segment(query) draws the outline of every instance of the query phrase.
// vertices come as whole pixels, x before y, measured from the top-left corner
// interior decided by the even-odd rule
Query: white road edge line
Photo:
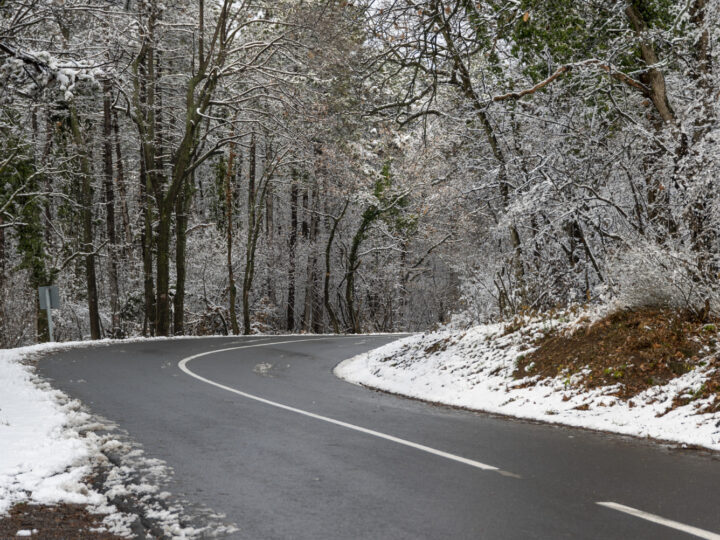
[[[208,379],[190,371],[187,365],[190,361],[207,355],[241,349],[310,341],[328,338],[308,338],[310,339],[289,340],[241,346],[209,351],[187,357],[179,361],[178,366],[182,371],[194,378],[211,385],[247,398],[275,407],[359,432],[393,442],[480,469],[490,471],[500,471],[498,467],[493,466],[449,453],[383,433],[293,407],[276,402],[235,389]],[[359,335],[351,337],[358,339]]]
[[[611,502],[597,502],[596,504],[609,508],[671,528],[693,535],[697,537],[709,540],[720,540],[720,534],[711,532],[692,526],[686,525],[682,523],[668,519],[617,503]]]

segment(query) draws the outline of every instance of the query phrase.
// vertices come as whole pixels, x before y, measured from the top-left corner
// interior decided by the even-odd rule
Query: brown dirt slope
[[[720,408],[720,359],[718,355],[718,321],[701,323],[689,315],[673,311],[644,309],[633,311],[621,311],[567,334],[557,334],[544,338],[533,352],[518,359],[515,377],[520,378],[530,375],[538,375],[544,378],[571,375],[589,369],[581,384],[587,389],[621,384],[617,396],[627,400],[653,386],[667,383],[674,378],[709,363],[718,365],[706,382],[692,397],[678,401],[677,405],[716,394],[715,409]]]

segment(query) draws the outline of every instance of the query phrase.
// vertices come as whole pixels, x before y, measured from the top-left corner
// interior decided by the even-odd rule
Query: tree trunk
[[[106,80],[103,84],[103,152],[104,174],[104,188],[106,212],[106,227],[108,243],[108,254],[111,318],[111,337],[116,338],[121,337],[121,331],[119,315],[119,293],[117,260],[118,254],[115,221],[115,201],[113,179],[112,141],[111,92],[110,82]]]
[[[184,187],[179,194],[177,198],[175,207],[176,223],[176,252],[175,256],[176,274],[176,290],[173,299],[173,331],[174,335],[184,335],[185,331],[184,326],[184,306],[186,275],[186,255],[187,235],[188,213],[190,209],[192,194],[193,174],[191,178],[187,180]]]
[[[227,263],[229,294],[229,308],[232,331],[234,335],[240,335],[236,311],[236,288],[233,269],[232,251],[233,239],[233,192],[232,187],[233,169],[235,157],[235,143],[231,142],[229,146],[229,154],[225,179],[226,228],[227,258]],[[230,136],[234,136],[234,127],[233,132]]]
[[[667,125],[676,126],[676,117],[668,99],[665,78],[662,72],[655,66],[659,64],[659,60],[652,43],[644,38],[648,27],[641,11],[635,3],[631,2],[625,9],[625,13],[631,26],[639,39],[639,55],[645,66],[651,66],[640,74],[640,80],[648,89],[646,93],[653,105],[660,119],[655,126],[658,133]],[[662,244],[666,242],[668,234],[672,236],[676,236],[678,227],[671,210],[670,190],[662,182],[660,178],[653,174],[646,177],[648,205],[648,218],[651,223],[659,226],[661,230],[656,230],[656,240]],[[687,154],[687,138],[684,134],[676,133],[680,140],[680,147],[675,158],[677,164],[678,159]]]
[[[277,305],[277,296],[275,286],[275,273],[269,270],[278,264],[275,255],[274,245],[275,241],[274,204],[274,198],[273,185],[268,185],[265,206],[265,230],[268,258],[268,271],[266,275],[266,292],[271,305]],[[272,161],[272,146],[269,142],[266,144],[265,159],[266,168]]]
[[[119,195],[120,211],[122,221],[123,241],[124,250],[126,257],[129,253],[129,248],[132,241],[132,234],[131,225],[128,208],[128,197],[125,183],[124,170],[118,123],[117,112],[113,111],[113,123],[117,176],[117,187]]]
[[[312,285],[312,331],[320,334],[323,330],[322,312],[323,306],[319,282],[318,257],[318,243],[320,220],[318,213],[320,204],[319,199],[320,199],[318,186],[315,184],[313,203],[313,209],[316,211],[312,213],[310,230],[312,241],[312,262],[311,266],[312,270],[312,275],[311,279]]]
[[[314,315],[316,310],[314,304],[316,294],[315,289],[317,258],[315,248],[315,240],[317,224],[317,214],[314,212],[310,213],[310,188],[307,187],[303,199],[304,214],[303,221],[303,229],[307,254],[305,287],[304,296],[304,306],[302,320],[302,327],[304,331],[311,331],[314,326]],[[315,197],[313,197],[313,205],[315,201]]]
[[[252,332],[250,316],[250,293],[254,276],[255,260],[255,247],[256,243],[255,232],[257,226],[258,218],[256,215],[256,146],[254,132],[251,137],[251,142],[249,152],[248,205],[248,224],[246,254],[246,264],[243,282],[243,289],[242,293],[244,334],[248,336]]]
[[[325,272],[323,294],[323,302],[335,334],[339,334],[340,330],[338,318],[330,302],[329,293],[329,289],[331,273],[331,258],[333,241],[339,224],[346,212],[349,205],[349,199],[346,200],[343,208],[340,214],[337,218],[333,218],[333,223],[329,233],[325,251]]]
[[[2,214],[0,217],[0,291],[4,285],[5,274],[6,256],[5,228],[2,226],[4,222]]]
[[[290,203],[291,213],[289,237],[289,251],[288,255],[289,259],[288,276],[288,292],[286,316],[286,328],[289,332],[294,330],[295,310],[295,280],[296,258],[296,246],[298,231],[298,222],[297,215],[298,195],[297,176],[294,170],[291,186]]]
[[[6,296],[5,285],[6,281],[5,277],[6,257],[6,249],[5,230],[3,227],[4,220],[2,215],[0,215],[0,295]],[[9,340],[10,336],[5,334],[5,330],[7,326],[5,322],[5,310],[4,306],[0,306],[0,348],[11,347]]]
[[[93,200],[92,183],[92,175],[89,158],[86,151],[85,143],[82,136],[76,110],[74,105],[70,105],[70,124],[74,142],[79,155],[81,177],[83,242],[82,247],[85,257],[85,267],[89,318],[91,339],[100,339],[100,325],[98,305],[94,248],[93,241],[93,225],[92,204]]]
[[[150,200],[149,187],[149,181],[147,177],[147,170],[145,166],[144,153],[141,152],[140,163],[140,205],[143,210],[143,230],[141,236],[143,263],[144,291],[144,311],[143,336],[155,336],[155,299],[153,271],[153,231],[152,227],[153,217],[153,208]]]
[[[47,163],[49,158],[53,140],[54,126],[49,108],[46,109],[46,131],[45,142],[43,147],[41,163]],[[45,225],[44,229],[45,235],[45,241],[48,245],[51,240],[53,219],[51,202],[49,196],[44,202],[44,209]],[[46,191],[51,192],[53,188],[51,175],[46,175],[45,180],[45,187]]]
[[[158,206],[158,228],[156,248],[156,316],[155,328],[157,335],[164,336],[169,335],[170,317],[170,250],[171,224],[174,207],[174,202],[166,198]]]
[[[345,298],[347,313],[347,318],[349,325],[347,329],[348,333],[360,333],[361,329],[359,313],[355,310],[354,284],[355,275],[360,263],[358,254],[361,244],[365,237],[368,228],[377,216],[377,209],[374,207],[369,207],[363,214],[362,221],[355,234],[352,241],[351,248],[347,261],[346,282]]]
[[[647,30],[647,25],[640,10],[632,1],[626,8],[625,12],[633,29],[640,39],[640,55],[646,66],[653,66],[641,73],[640,80],[649,90],[649,96],[659,115],[665,123],[675,124],[675,114],[668,100],[665,79],[663,73],[655,67],[659,62],[657,55],[651,43],[644,39],[643,35]]]

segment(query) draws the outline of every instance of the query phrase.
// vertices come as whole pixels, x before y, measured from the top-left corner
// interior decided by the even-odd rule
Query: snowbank
[[[94,449],[70,427],[81,425],[87,421],[86,415],[78,411],[77,403],[70,402],[61,405],[61,393],[52,391],[48,386],[39,383],[28,367],[22,365],[17,361],[34,347],[16,350],[0,350],[0,467],[0,513],[6,512],[12,504],[31,498],[40,503],[68,502],[97,504],[102,501],[94,494],[89,494],[80,481],[89,473]]]
[[[224,516],[208,512],[204,524],[192,526],[182,506],[170,499],[170,494],[159,490],[172,473],[162,461],[145,457],[143,451],[113,426],[92,416],[83,410],[81,403],[54,389],[35,374],[33,368],[22,362],[38,354],[91,345],[106,345],[116,342],[110,339],[94,342],[74,342],[37,345],[15,349],[0,349],[0,517],[20,501],[44,504],[72,503],[87,505],[90,512],[104,515],[103,526],[109,531],[120,536],[134,536],[133,525],[137,526],[139,512],[169,538],[193,538],[202,535],[234,532],[235,527],[223,524]],[[88,478],[102,466],[105,476],[101,486],[91,485]],[[117,509],[113,501],[132,501],[132,508]],[[107,455],[113,455],[116,463],[111,463]]]
[[[337,376],[350,382],[418,399],[471,409],[523,418],[662,440],[720,450],[720,412],[701,414],[695,412],[709,400],[694,401],[684,406],[673,408],[673,399],[700,387],[712,368],[698,368],[675,379],[666,385],[652,387],[626,402],[611,394],[616,388],[610,387],[582,390],[573,385],[576,377],[583,377],[582,373],[542,380],[537,377],[514,378],[515,362],[519,355],[533,351],[533,342],[553,328],[566,327],[571,323],[556,321],[531,322],[519,330],[507,333],[506,326],[499,324],[477,326],[465,332],[445,331],[408,337],[340,363],[333,371]]]

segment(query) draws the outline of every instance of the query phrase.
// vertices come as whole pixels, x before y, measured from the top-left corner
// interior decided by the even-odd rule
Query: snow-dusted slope
[[[550,329],[569,325],[556,321],[532,322],[513,332],[507,333],[503,324],[477,326],[467,331],[445,331],[412,336],[340,363],[334,370],[337,376],[350,382],[414,398],[482,411],[643,437],[648,437],[720,450],[720,413],[694,414],[698,408],[715,397],[672,409],[673,399],[700,387],[712,367],[698,368],[662,386],[654,386],[626,402],[612,395],[613,387],[603,387],[588,391],[573,386],[574,379],[584,374],[540,380],[536,377],[514,379],[515,361],[519,355],[529,353],[535,340]]]

